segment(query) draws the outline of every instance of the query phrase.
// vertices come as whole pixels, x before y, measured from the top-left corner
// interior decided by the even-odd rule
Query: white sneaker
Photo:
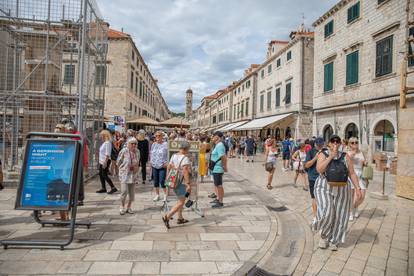
[[[125,215],[126,212],[124,208],[121,207],[120,210],[120,215]]]
[[[358,218],[360,215],[360,213],[358,209],[355,209],[354,216],[356,218]]]
[[[338,246],[334,244],[331,243],[329,249],[332,251],[337,251],[338,250]]]
[[[167,195],[165,193],[163,196],[163,201],[167,201]]]
[[[353,213],[351,212],[349,217],[349,221],[353,221],[354,219]]]
[[[318,247],[322,249],[326,249],[327,248],[329,244],[328,241],[322,238],[320,238],[318,245]]]
[[[154,202],[159,201],[160,197],[158,194],[153,198],[153,200]]]
[[[317,230],[317,220],[315,216],[312,220],[311,225],[311,227],[312,231],[316,232]]]
[[[129,207],[126,211],[126,213],[130,214],[134,214],[134,211],[130,208]]]

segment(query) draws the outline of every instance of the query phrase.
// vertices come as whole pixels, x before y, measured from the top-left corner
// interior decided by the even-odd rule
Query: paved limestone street
[[[244,275],[249,271],[255,271],[254,275],[261,275],[262,270],[278,275],[414,275],[414,202],[391,195],[387,202],[368,198],[364,204],[361,217],[351,223],[347,241],[337,252],[317,249],[318,236],[313,234],[309,226],[311,219],[309,193],[292,186],[292,172],[282,172],[279,162],[274,182],[275,187],[272,191],[264,190],[265,178],[262,157],[258,156],[254,164],[234,159],[230,159],[230,173],[225,176],[225,208],[218,210],[210,210],[207,195],[212,189],[212,183],[208,181],[200,186],[200,202],[206,217],[202,218],[189,210],[183,215],[191,221],[188,225],[177,227],[173,219],[173,228],[167,231],[161,220],[161,202],[153,203],[150,184],[138,186],[134,215],[119,216],[118,195],[102,195],[94,192],[99,185],[97,179],[87,185],[87,199],[84,206],[78,209],[78,219],[88,218],[93,224],[90,230],[78,229],[73,243],[66,250],[25,248],[0,250],[0,275],[17,274],[58,274],[119,275],[123,274],[154,275],[160,274],[169,275]],[[31,219],[30,212],[13,210],[16,189],[5,189],[0,194],[0,238],[58,238],[66,233],[63,229],[55,227],[42,228]],[[382,175],[378,174],[369,189],[379,190]],[[387,191],[392,189],[392,177],[387,176]]]

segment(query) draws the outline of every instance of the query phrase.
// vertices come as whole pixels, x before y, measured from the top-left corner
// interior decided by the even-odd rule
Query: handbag
[[[271,162],[266,162],[265,165],[265,169],[267,172],[271,172],[274,168],[273,163]]]
[[[362,170],[362,173],[361,178],[369,180],[372,180],[373,178],[373,168],[370,166],[364,166]]]
[[[185,157],[185,155],[181,160],[179,164],[178,168],[171,168],[167,177],[166,184],[166,186],[172,189],[175,189],[180,183],[181,185],[182,177],[180,176],[179,169],[180,167],[182,162]]]

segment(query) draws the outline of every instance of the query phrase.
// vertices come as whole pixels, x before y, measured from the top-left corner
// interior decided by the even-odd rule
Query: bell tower
[[[188,120],[192,113],[192,102],[193,92],[190,87],[186,92],[186,103],[185,118]]]

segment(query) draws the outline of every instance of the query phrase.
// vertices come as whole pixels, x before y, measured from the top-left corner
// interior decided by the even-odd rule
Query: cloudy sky
[[[197,107],[204,96],[211,94],[243,76],[243,72],[251,63],[263,63],[267,47],[267,42],[273,39],[288,39],[289,32],[296,29],[302,22],[302,15],[305,15],[305,24],[309,26],[339,0],[150,0],[99,0],[98,3],[104,19],[108,21],[113,29],[122,29],[131,35],[154,76],[159,80],[159,87],[171,110],[175,112],[184,112],[184,106],[185,92],[190,86],[194,93],[193,108]]]

